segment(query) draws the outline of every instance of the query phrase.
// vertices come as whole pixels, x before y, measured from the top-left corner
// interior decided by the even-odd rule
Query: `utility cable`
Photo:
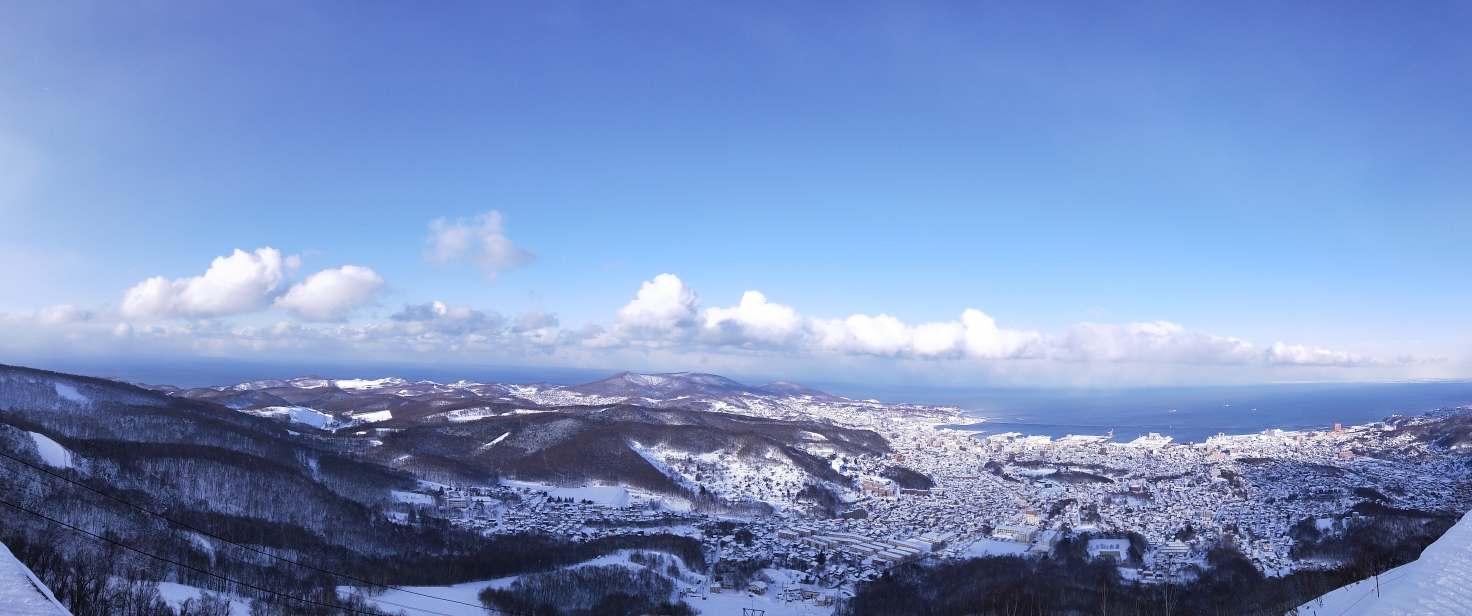
[[[293,565],[356,582],[373,586],[476,608],[484,608],[479,605],[418,592],[403,588],[361,579],[353,576],[324,569],[297,561],[251,546],[232,541],[150,510],[119,497],[108,494],[85,484],[33,464],[0,451],[0,456],[94,493],[149,515],[186,529],[231,545]]]
[[[65,476],[0,451],[0,456],[32,469],[122,504],[128,507],[186,529],[231,545],[293,565],[360,583],[413,595],[485,610],[485,606],[414,591],[386,584],[365,580],[349,575],[317,567],[274,554],[262,549],[232,541],[153,511],[116,496],[101,491]],[[377,602],[439,614],[422,608],[399,605],[375,599]],[[530,616],[518,613],[495,610],[511,616]]]

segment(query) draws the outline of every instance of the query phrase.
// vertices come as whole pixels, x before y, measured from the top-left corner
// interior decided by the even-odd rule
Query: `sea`
[[[956,406],[964,410],[966,420],[944,427],[975,432],[982,435],[1014,432],[1058,438],[1069,435],[1113,435],[1117,441],[1128,441],[1153,432],[1172,437],[1175,442],[1201,442],[1217,434],[1236,435],[1258,433],[1268,429],[1317,430],[1377,422],[1393,415],[1416,416],[1439,408],[1472,405],[1472,382],[1464,381],[1381,383],[1289,383],[1245,386],[1120,388],[1114,389],[1063,388],[967,388],[828,385],[827,390],[850,398]]]
[[[947,427],[985,434],[1016,432],[1026,435],[1106,435],[1112,430],[1116,440],[1130,440],[1153,432],[1172,437],[1177,442],[1200,442],[1219,433],[1232,435],[1255,433],[1268,429],[1311,430],[1376,422],[1392,415],[1420,415],[1439,408],[1472,405],[1472,381],[1426,381],[1383,383],[1285,383],[1247,386],[1122,388],[962,387],[804,383],[821,390],[855,399],[877,399],[885,402],[948,405],[962,408],[967,419]],[[230,384],[258,378],[284,378],[313,374],[328,378],[375,378],[384,376],[452,382],[463,378],[486,382],[577,384],[607,377],[615,370],[480,365],[253,361],[218,358],[124,359],[41,359],[0,361],[4,363],[153,384],[170,384],[182,387]]]

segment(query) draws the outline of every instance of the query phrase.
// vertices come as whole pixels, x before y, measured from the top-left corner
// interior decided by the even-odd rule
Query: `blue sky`
[[[146,3],[0,6],[0,362],[72,357],[341,360],[722,372],[738,376],[961,384],[1136,384],[1472,377],[1472,99],[1472,7],[1431,2],[1407,11],[1370,3],[1147,4],[815,3]],[[210,278],[212,262],[244,251]]]

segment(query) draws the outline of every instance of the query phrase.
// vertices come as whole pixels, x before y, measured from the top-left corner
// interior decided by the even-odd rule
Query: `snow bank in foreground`
[[[1472,614],[1472,516],[1464,515],[1462,519],[1435,542],[1425,549],[1419,559],[1380,575],[1378,597],[1376,580],[1372,578],[1334,590],[1300,607],[1298,614],[1333,614],[1341,616],[1386,615],[1457,615]]]
[[[46,436],[35,432],[28,432],[35,443],[39,455],[44,463],[55,468],[72,468],[72,453],[63,446]]]
[[[0,613],[9,616],[70,616],[70,612],[59,603],[49,589],[37,579],[28,568],[14,557],[7,547],[0,543]]]

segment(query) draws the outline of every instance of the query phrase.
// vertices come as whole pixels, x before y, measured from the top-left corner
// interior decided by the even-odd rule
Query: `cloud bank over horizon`
[[[1001,383],[1159,382],[1163,378],[1195,382],[1289,380],[1296,378],[1360,379],[1419,374],[1415,368],[1446,362],[1405,358],[1390,360],[1346,351],[1278,341],[1262,345],[1234,337],[1199,331],[1168,321],[1117,323],[1078,322],[1051,332],[1006,327],[978,308],[964,308],[954,320],[910,324],[886,313],[827,317],[804,314],[755,290],[746,291],[734,306],[705,306],[698,292],[675,274],[665,273],[644,282],[627,304],[611,309],[607,322],[564,328],[556,314],[542,310],[516,315],[436,301],[405,304],[386,318],[361,316],[364,307],[373,305],[389,283],[371,268],[351,264],[317,271],[290,285],[285,282],[301,261],[268,247],[217,257],[200,276],[172,279],[152,276],[124,292],[116,310],[57,305],[30,312],[0,313],[10,353],[32,353],[48,348],[97,353],[245,357],[379,358],[406,361],[493,361],[569,367],[603,366],[647,370],[716,370],[739,373],[762,369],[802,373],[941,372],[956,378],[978,377]],[[486,234],[501,236],[498,216],[492,214],[451,223],[436,221],[431,227],[445,231],[444,254],[473,260],[489,251],[503,254],[478,266],[487,282],[511,259]],[[228,323],[227,317],[245,318],[248,323]],[[463,230],[470,239],[452,237]]]
[[[1107,362],[1146,362],[1214,365],[1239,365],[1255,363],[1324,366],[1351,366],[1387,363],[1383,360],[1341,351],[1275,342],[1265,349],[1239,339],[1189,330],[1178,324],[1164,321],[1119,324],[1079,323],[1064,328],[1057,335],[998,327],[995,317],[973,308],[966,308],[957,320],[909,325],[892,316],[855,314],[846,318],[825,318],[800,315],[793,307],[771,302],[759,291],[747,291],[737,306],[703,308],[696,292],[675,275],[666,273],[644,283],[635,299],[615,313],[614,327],[583,341],[586,346],[685,347],[782,352],[815,355],[859,355],[919,359],[994,360],[1049,360],[1072,363]]]

